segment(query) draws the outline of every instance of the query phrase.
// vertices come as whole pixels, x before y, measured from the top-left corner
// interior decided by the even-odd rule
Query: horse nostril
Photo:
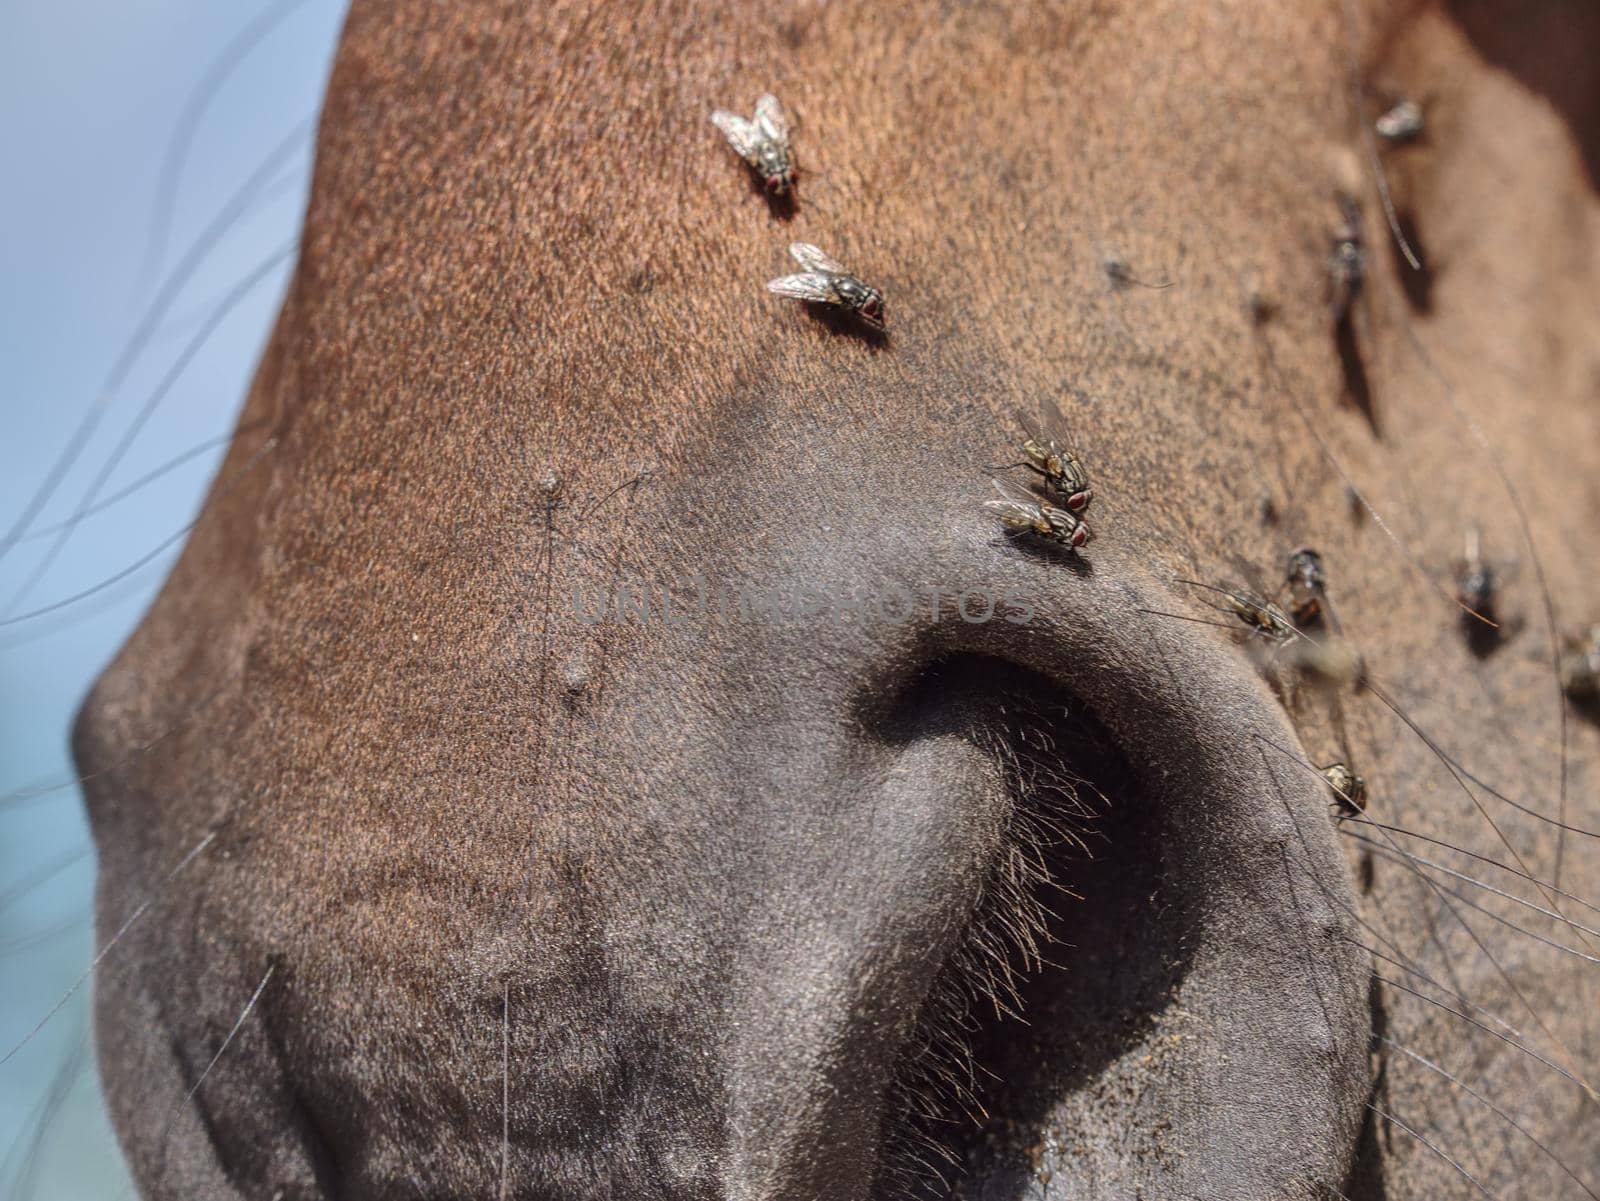
[[[986,880],[960,940],[935,978],[898,1063],[888,1097],[876,1197],[903,1197],[906,1180],[927,1175],[923,1164],[960,1165],[961,1176],[982,1180],[1015,1174],[1050,1134],[1050,1111],[1150,1036],[1186,970],[1186,916],[1166,881],[1163,820],[1111,733],[1076,695],[1040,673],[983,654],[954,654],[935,661],[903,688],[876,728],[891,743],[957,735],[971,740],[993,758],[1005,783],[1000,835],[989,858]]]
[[[961,912],[962,929],[936,966],[885,1098],[882,1151],[872,1196],[1024,1195],[1048,1177],[1051,1194],[1091,1197],[1219,1195],[1297,1196],[1304,1181],[1342,1182],[1360,1117],[1368,1026],[1362,961],[1341,937],[1354,896],[1325,815],[1325,783],[1260,746],[1293,744],[1281,710],[1253,674],[1218,645],[1127,620],[1143,588],[1105,562],[1095,574],[1068,575],[1042,558],[1027,623],[938,624],[895,646],[892,680],[863,692],[885,699],[859,713],[868,732],[892,747],[961,738],[993,766],[997,792],[946,800],[948,809],[987,804],[996,836],[982,847],[983,885]],[[1194,1105],[1197,1096],[1222,1095],[1267,1099],[1251,1110]]]

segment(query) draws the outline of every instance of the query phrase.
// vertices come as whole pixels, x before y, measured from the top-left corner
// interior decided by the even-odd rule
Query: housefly
[[[1567,696],[1580,705],[1595,705],[1600,702],[1600,625],[1594,625],[1581,634],[1570,634],[1566,636],[1560,664],[1561,683]]]
[[[767,190],[776,196],[787,197],[795,183],[796,165],[791,145],[788,120],[778,100],[772,94],[763,94],[756,101],[753,119],[749,120],[725,110],[715,110],[709,118],[724,135],[731,146],[762,179]]]
[[[1286,644],[1295,637],[1295,629],[1289,618],[1277,604],[1249,592],[1223,592],[1227,609],[1253,634],[1273,644]]]
[[[1094,537],[1088,526],[1072,513],[1041,500],[1010,495],[995,482],[1002,499],[985,502],[985,508],[996,516],[1009,531],[1021,534],[1033,534],[1076,550],[1087,544]]]
[[[1208,606],[1228,614],[1244,626],[1250,636],[1257,637],[1275,646],[1282,646],[1301,636],[1290,618],[1279,605],[1253,592],[1246,590],[1236,591],[1197,581],[1178,578],[1174,582],[1205,590],[1221,597],[1220,602],[1205,602]]]
[[[1457,565],[1456,596],[1458,603],[1478,616],[1492,623],[1496,620],[1495,610],[1497,580],[1495,571],[1482,554],[1480,530],[1475,526],[1470,526],[1466,533],[1464,553]]]
[[[874,329],[884,328],[885,308],[882,293],[858,278],[814,245],[797,242],[790,245],[790,253],[805,270],[801,273],[786,276],[770,281],[767,286],[770,292],[791,298],[830,306],[854,314]]]
[[[1367,806],[1367,788],[1365,780],[1343,762],[1337,762],[1319,769],[1340,807],[1352,816],[1364,813]]]
[[[1054,439],[1030,434],[1020,444],[1026,460],[1022,465],[1037,473],[1048,490],[1061,497],[1066,508],[1076,514],[1086,510],[1094,496],[1086,470],[1074,451],[1063,448]]]
[[[1326,604],[1326,575],[1320,554],[1312,548],[1302,547],[1290,552],[1287,559],[1285,582],[1289,595],[1289,613],[1297,626],[1304,628],[1318,623],[1324,615]]]
[[[1391,143],[1403,143],[1416,139],[1424,132],[1425,124],[1421,107],[1414,101],[1407,99],[1400,101],[1374,121],[1374,130],[1378,136]]]
[[[1341,219],[1333,232],[1329,268],[1334,313],[1337,320],[1343,321],[1360,295],[1365,282],[1366,254],[1361,228],[1359,207],[1348,197],[1340,197]]]

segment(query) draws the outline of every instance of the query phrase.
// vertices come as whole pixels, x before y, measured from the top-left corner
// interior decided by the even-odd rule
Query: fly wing
[[[1019,423],[1027,434],[1042,445],[1048,446],[1058,451],[1064,451],[1073,445],[1070,435],[1070,428],[1059,403],[1042,397],[1038,402],[1036,413],[1030,415],[1020,406],[1014,407],[1013,411]]]
[[[1027,437],[1039,440],[1042,426],[1038,416],[1031,415],[1020,405],[1013,405],[1012,410],[1013,416]]]
[[[808,272],[780,277],[769,282],[767,286],[770,292],[783,296],[800,300],[831,304],[835,298],[829,279],[826,275]]]
[[[1015,505],[1021,505],[1037,511],[1039,507],[1035,498],[1030,494],[1008,483],[992,478],[991,483],[998,495],[1006,501]],[[985,502],[991,505],[998,502]]]
[[[1037,508],[1009,499],[983,501],[983,508],[992,514],[1003,524],[1010,529],[1019,530],[1031,529],[1039,516]]]
[[[792,256],[809,272],[837,275],[846,275],[850,273],[844,267],[814,245],[795,241],[789,248]]]
[[[761,95],[755,103],[755,124],[759,130],[772,140],[781,144],[787,142],[789,134],[789,125],[787,117],[779,101],[771,93]]]
[[[716,110],[710,114],[710,119],[724,135],[732,147],[747,160],[754,159],[761,138],[761,134],[753,123],[740,116],[724,110]]]

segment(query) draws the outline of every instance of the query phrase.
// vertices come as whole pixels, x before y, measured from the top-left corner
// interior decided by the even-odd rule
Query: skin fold
[[[1434,837],[1594,897],[1600,849],[1486,793],[1440,758],[1541,815],[1598,830],[1596,727],[1560,705],[1548,626],[1593,619],[1600,546],[1600,340],[1596,334],[1600,18],[1579,4],[914,3],[354,3],[329,87],[299,265],[208,507],[158,601],[88,698],[74,734],[98,847],[101,937],[151,902],[96,978],[97,1045],[111,1112],[147,1198],[1141,1198],[1577,1196],[1596,1186],[1594,964],[1487,920],[1407,869],[1399,848],[1465,869]],[[1273,592],[1291,548],[1320,550],[1335,618],[1373,684],[1308,682],[1180,579]],[[1057,410],[1096,488],[1083,554],[1007,537],[982,505],[1040,407]],[[884,337],[766,294],[793,241],[815,242],[886,296]],[[790,110],[800,171],[794,204],[771,203],[706,118],[769,90]],[[713,588],[945,596],[897,621],[877,609],[721,619],[694,611],[697,578]],[[1502,636],[1474,654],[1448,578],[1469,522],[1507,571]],[[1387,234],[1363,125],[1399,95],[1425,104],[1425,137],[1381,153],[1396,208],[1426,263],[1412,273]],[[1410,834],[1335,824],[1317,767],[1339,759],[1366,777],[1372,818]],[[1095,811],[1011,893],[1002,882],[1067,792]],[[1329,268],[1345,196],[1356,202],[1366,270],[1343,318]],[[930,1035],[973,1053],[974,1119],[932,1083]],[[629,589],[673,592],[677,619],[586,615],[577,601]],[[1022,965],[1014,1004],[996,983],[1022,954],[1025,896],[1048,895],[1043,964]],[[1439,876],[1477,903],[1592,956],[1600,940]],[[928,1137],[952,1153],[941,1187],[911,1161],[918,1104],[941,1112]],[[960,591],[1020,598],[1029,620],[962,621]],[[1583,921],[1581,905],[1479,863],[1476,874]],[[199,1090],[180,1103],[264,978],[258,1001]],[[1541,1148],[1424,1059],[1515,1117]],[[969,1030],[939,1019],[960,994]]]

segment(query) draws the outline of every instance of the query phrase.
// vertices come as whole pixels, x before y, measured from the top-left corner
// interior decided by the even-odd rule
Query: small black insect
[[[881,292],[862,281],[814,245],[795,241],[789,248],[792,255],[806,271],[770,281],[767,286],[770,292],[795,299],[828,305],[854,314],[875,329],[883,329],[885,324],[885,306]]]
[[[1359,209],[1355,201],[1347,196],[1340,196],[1340,205],[1342,217],[1332,236],[1332,249],[1329,262],[1333,309],[1336,321],[1344,321],[1361,293],[1365,282],[1366,252],[1362,235]]]
[[[995,486],[1003,499],[985,502],[985,508],[996,516],[1009,531],[1021,534],[1032,534],[1077,550],[1086,545],[1093,537],[1092,531],[1082,520],[1069,511],[1031,497],[1022,497],[1006,492],[996,480]]]
[[[1594,625],[1581,634],[1567,634],[1560,664],[1561,683],[1566,695],[1577,704],[1584,706],[1600,706],[1600,625]]]
[[[1456,600],[1473,613],[1462,615],[1468,620],[1476,621],[1472,614],[1492,622],[1496,621],[1495,610],[1497,581],[1495,570],[1482,555],[1480,531],[1475,526],[1468,529],[1463,556],[1458,564]]]
[[[1327,601],[1326,592],[1326,575],[1320,554],[1312,548],[1302,547],[1288,553],[1285,582],[1289,595],[1288,611],[1297,626],[1303,628],[1318,624],[1323,617]]]
[[[1153,284],[1135,276],[1127,263],[1119,257],[1109,256],[1102,259],[1102,268],[1113,287],[1120,289],[1132,286],[1138,286],[1156,290],[1166,289],[1172,286],[1171,280]]]
[[[1337,762],[1319,769],[1337,803],[1348,815],[1355,816],[1364,813],[1367,807],[1367,786],[1365,780],[1343,762]]]
[[[770,93],[757,98],[753,121],[724,110],[713,111],[710,118],[735,150],[762,179],[769,192],[779,197],[787,197],[795,185],[796,165],[791,145],[788,121],[780,104]]]

